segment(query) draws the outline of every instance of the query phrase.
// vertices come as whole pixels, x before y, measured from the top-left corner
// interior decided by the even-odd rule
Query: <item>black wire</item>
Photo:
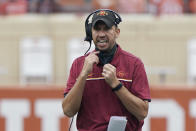
[[[71,131],[71,127],[73,122],[74,117],[73,116],[69,127],[69,131]]]
[[[91,47],[91,41],[89,41],[90,46],[89,47],[87,51],[86,51],[84,55],[86,55],[90,49]]]

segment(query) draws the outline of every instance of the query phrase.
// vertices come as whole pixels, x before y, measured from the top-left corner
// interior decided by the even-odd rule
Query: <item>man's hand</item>
[[[113,65],[109,64],[105,64],[103,67],[103,71],[102,74],[104,77],[106,82],[113,88],[114,88],[120,83],[118,79],[117,78],[116,73],[116,69]]]
[[[93,64],[98,64],[99,63],[99,59],[97,55],[98,53],[99,55],[99,51],[95,51],[97,52],[93,52],[88,55],[85,59],[83,67],[82,72],[83,73],[86,75],[87,75],[92,72],[93,66]]]

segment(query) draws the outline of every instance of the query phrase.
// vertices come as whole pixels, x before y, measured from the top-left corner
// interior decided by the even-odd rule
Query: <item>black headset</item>
[[[114,10],[106,9],[100,9],[98,10],[97,10],[88,15],[88,16],[85,21],[85,28],[86,36],[84,40],[85,41],[89,42],[90,43],[90,47],[89,48],[86,52],[85,54],[88,52],[91,47],[92,35],[92,30],[91,32],[92,26],[92,21],[90,24],[89,19],[89,18],[96,13],[100,11],[108,11],[112,12],[115,16],[116,17],[115,21],[115,25],[118,25],[122,20],[119,14],[113,11]]]
[[[92,23],[89,23],[89,19],[91,16],[92,15],[100,11],[109,11],[113,13],[113,15],[114,13],[116,17],[115,21],[115,25],[118,25],[122,20],[119,14],[111,10],[107,9],[100,9],[98,10],[97,10],[93,12],[86,18],[85,25],[86,36],[84,40],[85,41],[91,42],[92,40],[92,32],[91,31],[92,27]]]

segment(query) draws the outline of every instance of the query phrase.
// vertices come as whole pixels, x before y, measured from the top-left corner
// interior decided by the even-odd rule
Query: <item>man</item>
[[[141,131],[144,119],[147,115],[148,111],[148,103],[150,100],[150,94],[149,89],[148,82],[145,71],[144,66],[140,59],[133,55],[121,49],[121,48],[116,42],[116,40],[120,34],[120,30],[115,22],[117,18],[116,13],[110,10],[98,10],[93,14],[91,27],[91,31],[92,39],[95,45],[96,50],[86,55],[82,56],[78,58],[73,62],[66,88],[64,93],[65,97],[62,104],[63,110],[65,115],[69,117],[73,117],[77,112],[77,129],[80,131],[106,131],[108,126],[109,122],[111,116],[126,116],[127,120],[126,131]]]

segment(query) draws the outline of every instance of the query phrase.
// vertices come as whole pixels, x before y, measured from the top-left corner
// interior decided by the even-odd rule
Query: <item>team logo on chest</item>
[[[117,74],[117,77],[121,78],[125,78],[125,77],[127,73],[126,73],[122,71],[119,71],[115,74]]]

